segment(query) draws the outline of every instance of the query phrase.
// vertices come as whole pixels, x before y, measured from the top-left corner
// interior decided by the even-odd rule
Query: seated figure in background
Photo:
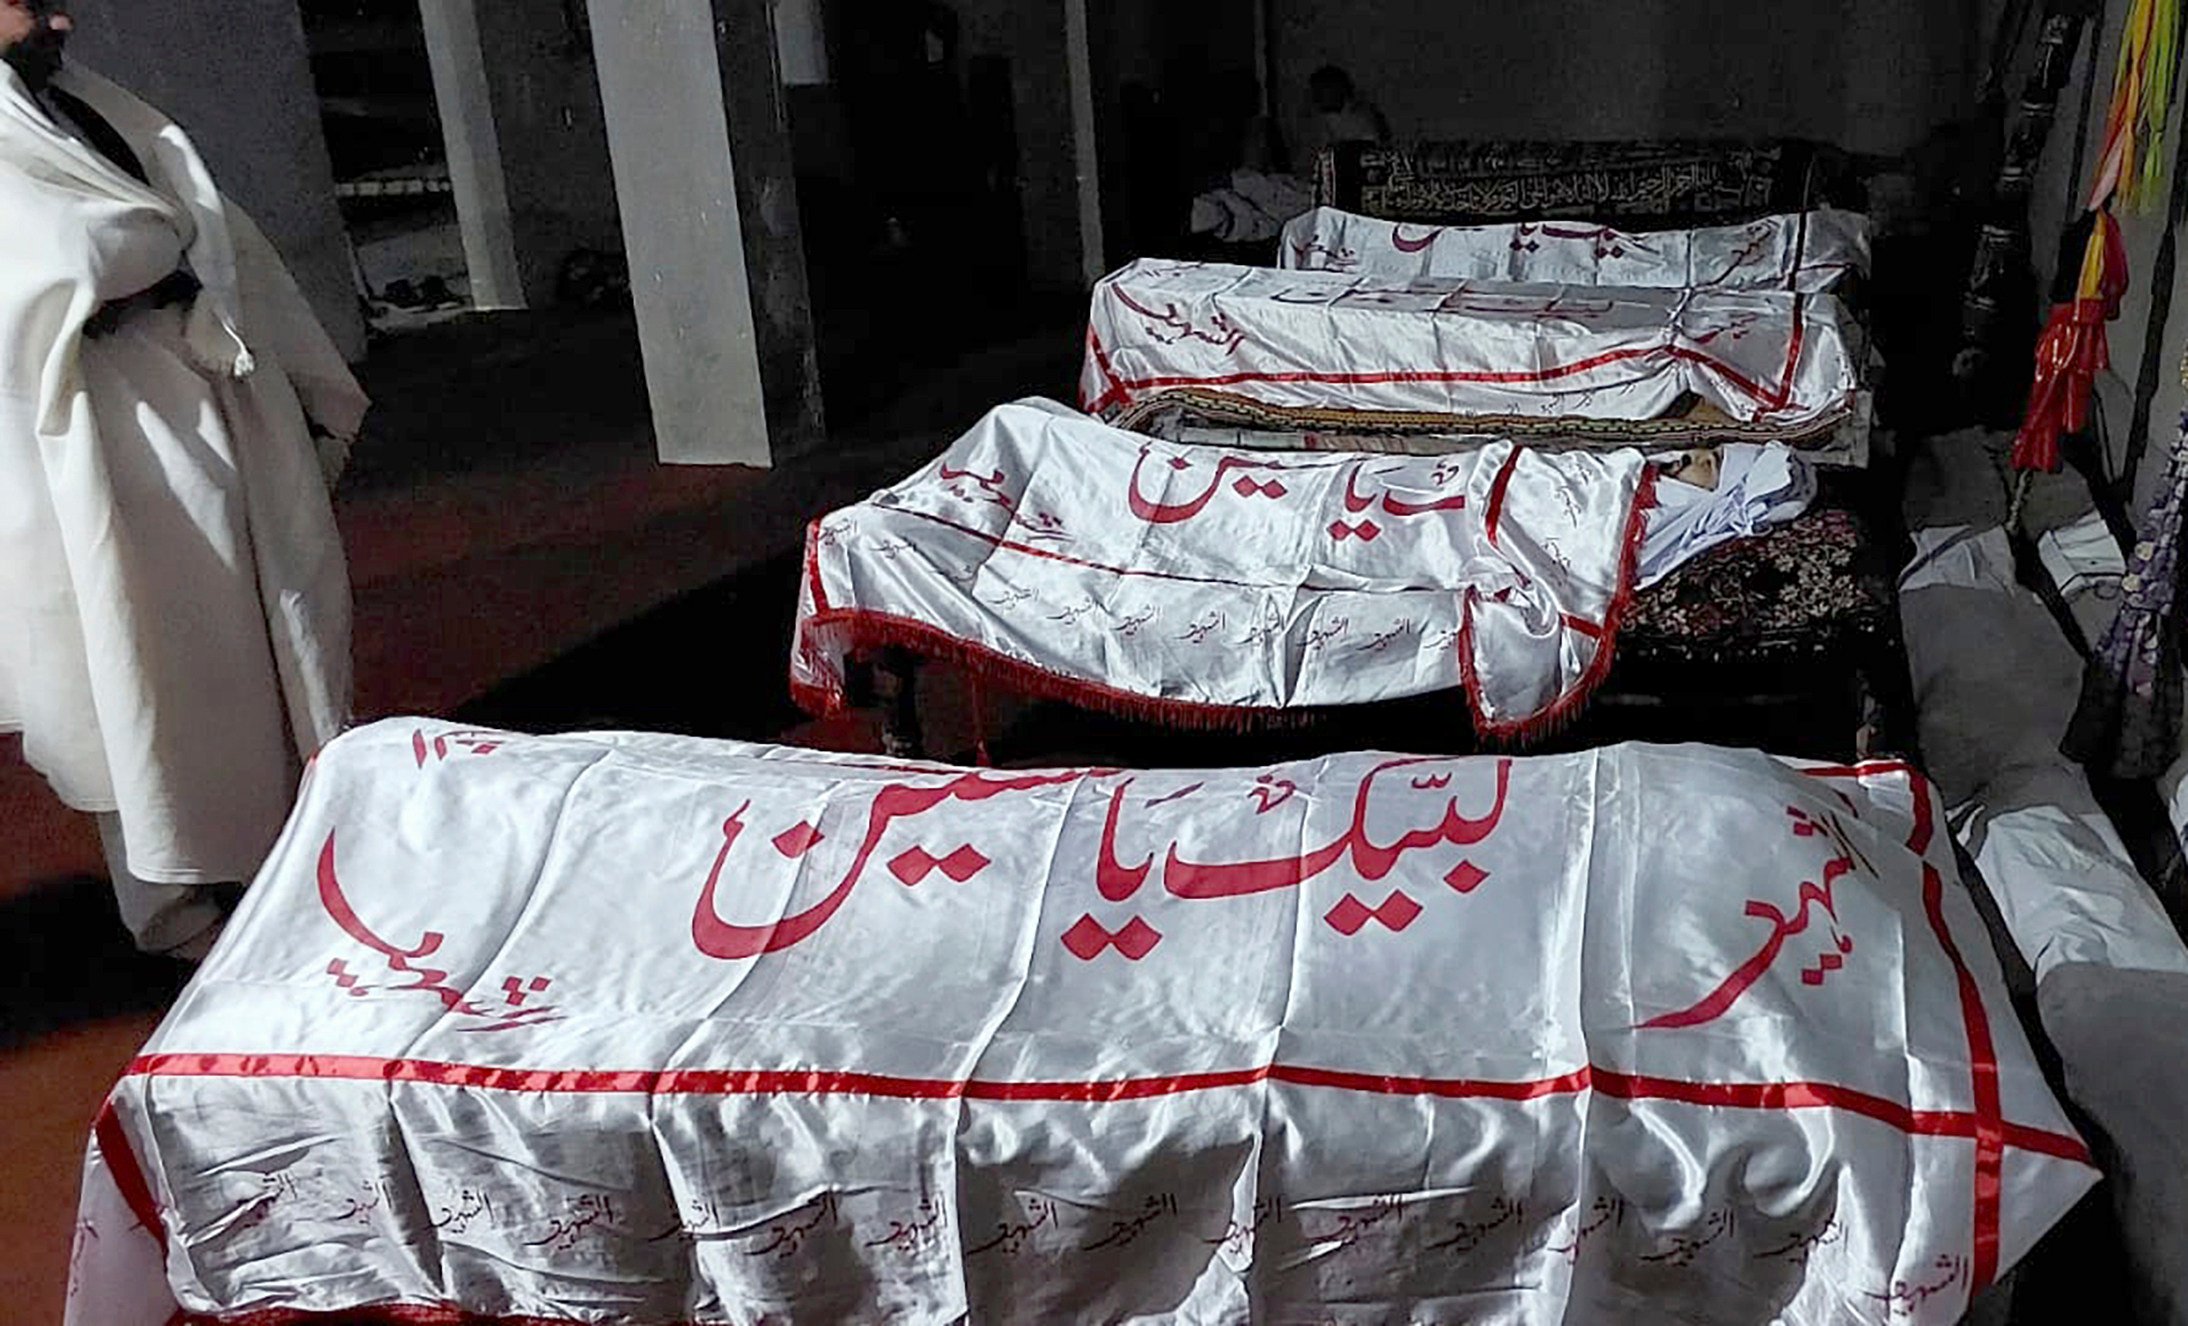
[[[1309,81],[1311,115],[1306,126],[1301,161],[1310,166],[1322,149],[1340,143],[1355,142],[1388,143],[1391,129],[1381,111],[1359,92],[1347,71],[1335,65],[1327,65],[1313,72]]]

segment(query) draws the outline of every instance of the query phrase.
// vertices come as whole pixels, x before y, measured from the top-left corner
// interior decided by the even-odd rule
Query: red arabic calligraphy
[[[1110,288],[1118,301],[1145,319],[1144,330],[1158,344],[1169,345],[1190,339],[1219,347],[1227,354],[1234,354],[1246,338],[1246,332],[1232,323],[1221,310],[1212,311],[1207,329],[1199,327],[1172,302],[1159,313],[1137,302],[1120,286],[1114,285]]]
[[[1759,262],[1763,255],[1763,250],[1773,242],[1776,236],[1775,227],[1764,221],[1749,229],[1746,241],[1742,248],[1734,254],[1724,270],[1712,279],[1698,283],[1698,288],[1709,288],[1721,286],[1733,280],[1752,262]]]
[[[1902,1280],[1895,1281],[1889,1290],[1881,1293],[1865,1291],[1863,1297],[1884,1304],[1889,1317],[1911,1317],[1932,1297],[1954,1290],[1967,1282],[1970,1268],[1968,1259],[1945,1253],[1934,1260],[1933,1267],[1938,1276],[1924,1285]]]
[[[1552,1254],[1564,1257],[1569,1264],[1576,1263],[1583,1246],[1606,1227],[1622,1226],[1626,1208],[1624,1198],[1614,1196],[1599,1196],[1592,1202],[1590,1214],[1577,1225],[1569,1243],[1549,1247]]]
[[[1192,784],[1166,796],[1151,801],[1147,804],[1150,809],[1175,801],[1184,799],[1204,789],[1207,785],[1203,782]]]
[[[1329,1251],[1338,1252],[1353,1248],[1371,1230],[1389,1220],[1402,1217],[1408,1205],[1406,1197],[1402,1195],[1376,1197],[1362,1213],[1343,1212],[1338,1215],[1338,1224],[1328,1231],[1308,1234],[1310,1241],[1319,1244],[1330,1244]]]
[[[364,985],[341,958],[329,962],[325,973],[353,998],[376,992],[397,994],[426,993],[436,997],[450,1013],[483,1021],[486,1025],[460,1026],[458,1031],[488,1033],[540,1025],[562,1019],[557,1009],[544,1005],[524,1007],[530,994],[543,993],[552,982],[546,977],[507,977],[500,987],[505,992],[504,1007],[498,1009],[472,998],[448,983],[448,970],[415,965],[439,952],[446,939],[440,931],[424,931],[417,943],[405,949],[383,938],[364,922],[343,891],[336,864],[336,832],[330,830],[319,854],[317,866],[318,898],[331,920],[352,939],[382,956],[392,974],[415,978],[408,984],[374,987]]]
[[[1689,334],[1687,338],[1696,345],[1706,346],[1727,335],[1735,342],[1746,338],[1761,321],[1761,314],[1743,311],[1730,314],[1725,324]]]
[[[1342,500],[1346,515],[1330,523],[1326,532],[1339,543],[1351,537],[1371,543],[1385,531],[1372,519],[1353,520],[1346,517],[1356,517],[1378,505],[1386,515],[1399,519],[1467,509],[1468,499],[1464,493],[1418,502],[1406,500],[1387,490],[1378,496],[1362,494],[1357,483],[1366,465],[1360,463],[1348,471]],[[1439,487],[1457,474],[1439,463],[1433,481]]]
[[[1318,239],[1294,242],[1295,267],[1302,270],[1349,271],[1357,268],[1359,259],[1355,249],[1341,245],[1334,248]]]
[[[859,847],[845,875],[818,904],[767,924],[746,926],[723,921],[716,906],[723,872],[746,827],[743,818],[752,806],[748,800],[724,821],[722,843],[696,905],[692,921],[693,942],[703,954],[722,960],[742,960],[784,950],[804,941],[825,925],[848,900],[892,826],[951,802],[977,803],[1008,794],[1073,783],[1088,775],[1081,772],[999,777],[973,771],[934,785],[889,784],[876,793]],[[978,873],[971,856],[953,854],[927,860],[961,883]],[[907,852],[895,859],[915,867]]]
[[[919,1205],[920,1219],[908,1220],[890,1220],[891,1229],[888,1234],[866,1242],[861,1246],[870,1248],[887,1247],[896,1253],[909,1255],[938,1242],[942,1234],[944,1213],[931,1196],[923,1196]]]
[[[1057,1206],[1053,1200],[1036,1196],[1026,1201],[1025,1208],[1032,1213],[1029,1218],[1014,1222],[998,1222],[998,1234],[988,1242],[965,1248],[965,1256],[969,1258],[1000,1249],[1006,1256],[1017,1256],[1035,1233],[1045,1227],[1055,1227],[1058,1219]]]
[[[1298,792],[1298,785],[1291,780],[1279,778],[1272,774],[1262,774],[1248,790],[1248,795],[1257,802],[1256,815],[1265,815],[1294,798]]]
[[[962,500],[979,504],[993,504],[1015,514],[1017,504],[1004,490],[1006,475],[999,467],[986,476],[967,469],[953,469],[945,464],[940,467],[939,476],[945,483],[952,485],[951,492]],[[970,481],[970,491],[956,485]]]
[[[1112,947],[1129,961],[1140,962],[1161,942],[1163,935],[1139,917],[1133,917],[1122,927],[1114,931],[1101,924],[1091,913],[1086,913],[1059,937],[1064,948],[1082,961],[1091,962]]]
[[[1663,1251],[1641,1255],[1637,1260],[1647,1263],[1661,1263],[1684,1268],[1692,1265],[1704,1251],[1733,1232],[1735,1224],[1735,1212],[1729,1208],[1709,1213],[1695,1233],[1673,1236]]]
[[[1392,245],[1400,252],[1408,254],[1416,254],[1431,248],[1443,232],[1441,227],[1429,231],[1424,235],[1417,238],[1409,237],[1405,234],[1402,226],[1392,225]]]
[[[473,756],[489,756],[507,743],[506,737],[499,733],[483,732],[454,732],[437,735],[429,742],[423,729],[414,729],[412,736],[412,750],[417,767],[423,768],[430,758],[443,763],[452,757],[452,747],[459,748]]]
[[[1598,260],[1608,257],[1624,257],[1625,245],[1632,241],[1629,237],[1608,227],[1577,229],[1542,223],[1521,223],[1510,246],[1515,251],[1538,252],[1541,245],[1531,237],[1538,234],[1549,239],[1588,241],[1591,245],[1594,257]]]
[[[1496,829],[1507,806],[1512,760],[1506,757],[1497,761],[1495,804],[1479,819],[1462,815],[1456,794],[1445,801],[1441,819],[1431,828],[1411,830],[1389,844],[1377,844],[1366,826],[1370,799],[1378,777],[1393,770],[1414,768],[1433,761],[1401,758],[1378,765],[1363,778],[1355,794],[1352,819],[1344,832],[1326,844],[1293,856],[1253,861],[1221,863],[1191,861],[1182,856],[1176,842],[1168,847],[1163,869],[1163,888],[1174,897],[1192,900],[1240,897],[1297,886],[1320,875],[1348,858],[1359,878],[1372,883],[1388,877],[1406,854],[1442,845],[1469,846],[1485,841]],[[1137,867],[1124,867],[1117,858],[1117,834],[1129,780],[1114,790],[1098,857],[1097,883],[1104,898],[1116,903],[1130,899],[1152,871],[1153,857]]]
[[[1124,1219],[1112,1220],[1109,1233],[1098,1241],[1083,1246],[1080,1251],[1093,1251],[1105,1248],[1126,1246],[1137,1240],[1149,1226],[1167,1217],[1175,1217],[1178,1213],[1178,1205],[1174,1194],[1165,1193],[1148,1197],[1140,1214]]]
[[[1775,904],[1750,899],[1744,915],[1770,923],[1770,932],[1759,949],[1704,998],[1688,1008],[1660,1015],[1640,1024],[1640,1029],[1680,1029],[1704,1025],[1723,1016],[1771,970],[1787,942],[1807,931],[1817,915],[1823,917],[1829,932],[1825,948],[1814,964],[1801,970],[1803,984],[1821,986],[1831,973],[1841,969],[1855,942],[1840,930],[1835,904],[1835,884],[1859,866],[1872,875],[1874,870],[1856,850],[1835,816],[1819,817],[1795,807],[1787,807],[1797,837],[1822,837],[1835,854],[1823,864],[1820,883],[1803,881],[1797,893],[1798,908],[1790,918]]]
[[[1191,500],[1175,503],[1152,501],[1142,494],[1140,484],[1141,473],[1150,453],[1144,448],[1135,464],[1130,483],[1128,503],[1133,515],[1149,524],[1171,524],[1188,520],[1200,514],[1223,488],[1225,476],[1239,470],[1282,469],[1279,465],[1226,456],[1219,459],[1212,477],[1203,491]],[[1284,498],[1289,492],[1280,479],[1262,480],[1242,475],[1229,486],[1241,497],[1261,496],[1273,500]],[[1173,457],[1168,462],[1170,469],[1179,472],[1191,468],[1191,462],[1182,457]]]
[[[1518,1226],[1525,1221],[1524,1204],[1500,1195],[1492,1200],[1489,1208],[1494,1214],[1488,1219],[1476,1221],[1454,1220],[1451,1237],[1425,1245],[1427,1251],[1450,1251],[1464,1255],[1476,1251],[1494,1234],[1501,1229]]]
[[[1458,795],[1445,798],[1441,819],[1431,828],[1411,830],[1389,844],[1376,843],[1366,823],[1377,776],[1435,761],[1400,758],[1371,769],[1356,789],[1352,819],[1345,832],[1321,847],[1288,858],[1215,864],[1187,860],[1172,841],[1163,862],[1163,889],[1186,901],[1239,897],[1301,885],[1349,859],[1356,874],[1366,883],[1384,880],[1407,854],[1444,845],[1471,846],[1493,834],[1508,803],[1511,759],[1498,761],[1495,804],[1486,815],[1472,819],[1460,813]],[[1118,838],[1133,781],[1127,778],[1111,790],[1095,864],[1096,889],[1107,903],[1131,901],[1155,871],[1155,853],[1129,865],[1119,855]],[[1087,913],[1059,937],[1067,951],[1089,963],[1113,947],[1131,961],[1140,961],[1164,936],[1137,916],[1115,931]],[[1356,936],[1374,921],[1393,933],[1405,931],[1422,913],[1421,905],[1400,888],[1372,908],[1349,892],[1323,917],[1340,935]],[[1275,810],[1298,795],[1297,784],[1267,773],[1247,790],[1262,815]],[[1446,885],[1463,896],[1488,879],[1488,872],[1464,858],[1443,875]],[[1448,789],[1453,774],[1410,777],[1415,791]],[[1184,795],[1177,793],[1147,803],[1152,808]]]

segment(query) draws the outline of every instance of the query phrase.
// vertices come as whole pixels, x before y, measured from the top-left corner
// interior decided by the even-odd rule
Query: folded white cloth
[[[2038,556],[2073,617],[2085,643],[2093,644],[2103,637],[2117,612],[2126,565],[2118,543],[2100,513],[2092,510],[2068,524],[2045,530],[2037,539]]]
[[[1583,221],[1541,221],[1465,227],[1413,226],[1322,207],[1296,217],[1285,229],[1278,265],[1290,269],[1331,271],[1397,279],[1442,278],[1686,289],[1826,292],[1869,268],[1869,219],[1857,213],[1821,209],[1807,213],[1768,216],[1740,225],[1630,233]]]
[[[1902,614],[1925,754],[1963,843],[1976,861],[2017,944],[2039,980],[2068,963],[2188,974],[2188,953],[2152,890],[2137,872],[2118,834],[2095,800],[2084,773],[2057,750],[2078,694],[2079,660],[2041,604],[2017,583],[2004,530],[1951,527],[1915,531],[1917,554],[1901,581]]]
[[[1701,553],[1735,539],[1751,537],[1792,520],[1809,508],[1818,487],[1813,468],[1780,444],[1726,444],[1720,449],[1717,486],[1712,490],[1672,478],[1657,484],[1655,509],[1649,513],[1640,553],[1639,586],[1646,589]]]
[[[1234,172],[1227,187],[1211,190],[1194,198],[1189,225],[1194,234],[1205,234],[1224,242],[1257,242],[1275,238],[1284,231],[1286,223],[1313,207],[1312,191],[1295,177],[1241,169]]]

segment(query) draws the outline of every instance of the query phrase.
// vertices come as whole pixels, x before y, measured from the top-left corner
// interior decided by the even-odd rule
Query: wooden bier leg
[[[917,660],[901,649],[887,649],[875,660],[874,677],[875,694],[881,709],[883,751],[893,758],[920,759],[925,757],[923,734],[918,711],[917,688]]]

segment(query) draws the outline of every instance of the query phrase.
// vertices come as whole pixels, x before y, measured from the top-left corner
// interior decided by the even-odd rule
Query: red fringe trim
[[[848,654],[865,657],[893,648],[964,670],[978,683],[989,683],[1033,699],[1062,703],[1131,720],[1184,730],[1240,732],[1296,729],[1344,711],[1342,706],[1284,708],[1226,705],[1142,695],[1062,674],[1007,656],[914,619],[866,608],[843,608],[816,612],[800,630],[832,629],[844,633]],[[1656,472],[1644,468],[1623,536],[1620,582],[1606,613],[1594,657],[1578,681],[1545,709],[1521,719],[1500,721],[1487,718],[1473,664],[1471,607],[1467,608],[1457,648],[1461,683],[1476,731],[1487,743],[1519,746],[1545,739],[1573,722],[1612,668],[1617,635],[1632,604],[1647,513],[1656,506]],[[841,689],[791,680],[793,701],[817,718],[838,715],[848,707]]]
[[[1240,732],[1307,725],[1323,714],[1338,712],[1330,707],[1282,709],[1227,705],[1145,696],[1057,673],[961,639],[921,621],[868,609],[839,609],[812,617],[807,628],[844,631],[851,654],[864,658],[887,649],[898,649],[961,669],[971,677],[1033,699],[1063,703],[1132,720],[1188,730]],[[847,707],[841,691],[792,681],[793,699],[816,717],[832,716]]]
[[[581,1326],[580,1318],[495,1315],[473,1311],[451,1305],[391,1304],[320,1312],[291,1309],[262,1309],[210,1314],[178,1314],[172,1326],[415,1326]],[[688,1326],[704,1326],[694,1321]]]
[[[1609,673],[1615,660],[1615,644],[1635,596],[1640,552],[1646,528],[1646,516],[1657,504],[1657,471],[1645,465],[1625,530],[1620,582],[1605,613],[1602,632],[1590,664],[1573,686],[1543,710],[1521,719],[1498,721],[1487,718],[1473,662],[1471,601],[1466,609],[1458,650],[1461,674],[1477,732],[1488,742],[1503,746],[1533,745],[1555,735],[1575,721]]]

